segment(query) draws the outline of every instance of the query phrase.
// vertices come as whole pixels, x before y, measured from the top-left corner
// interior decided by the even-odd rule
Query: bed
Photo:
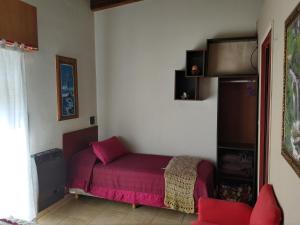
[[[97,127],[89,128],[64,134],[63,137],[63,146],[65,158],[68,166],[68,186],[70,194],[81,195],[87,195],[115,201],[125,202],[131,204],[135,207],[137,205],[145,205],[157,207],[165,207],[164,202],[165,187],[164,176],[164,169],[168,164],[172,157],[168,156],[146,154],[130,153],[115,160],[104,166],[97,158],[89,145],[90,142],[97,140]],[[199,164],[197,170],[198,174],[195,185],[194,192],[195,208],[197,208],[197,202],[200,197],[211,197],[213,193],[214,167],[212,163],[206,160],[202,160]]]

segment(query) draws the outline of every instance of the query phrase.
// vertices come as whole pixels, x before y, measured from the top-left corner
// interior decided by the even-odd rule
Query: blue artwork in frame
[[[77,89],[78,91],[77,84],[77,64],[76,59],[69,58],[60,56],[56,56],[57,78],[57,82],[58,116],[58,120],[63,120],[75,118],[78,118],[78,96]]]

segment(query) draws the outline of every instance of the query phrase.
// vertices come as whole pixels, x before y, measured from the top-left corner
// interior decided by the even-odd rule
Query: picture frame
[[[294,170],[300,178],[300,93],[299,95],[300,87],[300,66],[299,62],[300,58],[300,4],[297,6],[286,20],[285,23],[285,30],[284,69],[283,108],[282,131],[282,148],[281,152],[283,156]]]
[[[57,116],[59,121],[77,118],[79,117],[79,113],[78,108],[79,108],[78,95],[77,71],[77,59],[56,55],[56,71],[57,93],[57,102],[58,114]]]

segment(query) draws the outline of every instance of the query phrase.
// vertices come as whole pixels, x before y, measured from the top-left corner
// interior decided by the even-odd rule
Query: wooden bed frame
[[[63,147],[64,157],[67,164],[68,166],[68,162],[74,154],[88,147],[89,147],[90,142],[97,141],[98,139],[98,126],[94,126],[92,127],[91,127],[63,134]],[[79,198],[79,194],[75,194],[75,198],[77,199]],[[132,208],[136,208],[136,204],[132,204]]]
[[[63,151],[66,164],[68,167],[71,157],[78,152],[83,150],[89,147],[91,142],[98,141],[98,126],[95,126],[91,127],[63,134]],[[90,194],[80,189],[72,188],[68,190],[69,193],[74,195],[77,200],[79,196],[80,195],[92,196],[94,196]],[[136,208],[139,204],[131,204],[132,208]],[[100,198],[101,197],[95,196],[94,197]]]
[[[94,126],[92,127],[91,127],[75,131],[63,134],[63,147],[64,157],[66,161],[67,163],[73,155],[78,152],[88,147],[90,143],[90,142],[97,141],[98,139],[98,126]]]
[[[63,152],[65,161],[67,166],[69,161],[74,154],[84,149],[89,147],[90,142],[97,141],[98,139],[98,126],[94,126],[92,127],[86,128],[66,133],[63,134]],[[80,195],[76,194],[75,193],[75,198],[78,199]]]

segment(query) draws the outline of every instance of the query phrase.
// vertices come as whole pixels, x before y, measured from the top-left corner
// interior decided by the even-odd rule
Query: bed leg
[[[75,199],[78,200],[79,199],[79,195],[77,194],[75,194]]]
[[[136,204],[132,204],[132,209],[135,209],[136,208]]]

